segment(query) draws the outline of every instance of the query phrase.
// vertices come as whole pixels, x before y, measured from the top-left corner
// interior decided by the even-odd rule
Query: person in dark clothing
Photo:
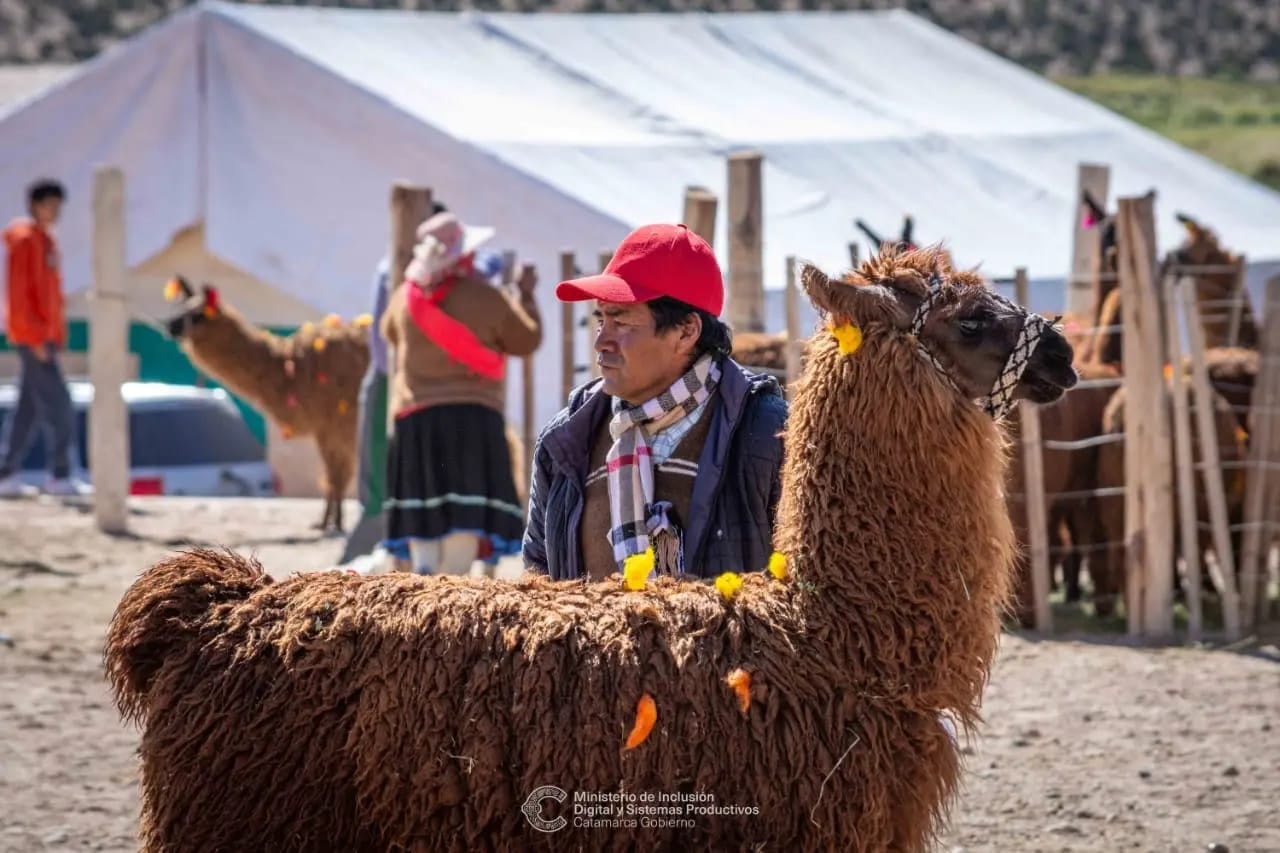
[[[601,579],[619,571],[628,556],[653,551],[655,574],[709,578],[726,571],[757,571],[768,567],[778,500],[787,405],[777,380],[750,372],[730,359],[731,339],[728,328],[717,319],[725,301],[723,279],[711,246],[683,225],[651,225],[637,229],[622,242],[604,273],[560,283],[555,294],[563,301],[597,300],[595,349],[602,376],[573,391],[566,407],[542,430],[535,449],[523,554],[527,570],[557,579]]]

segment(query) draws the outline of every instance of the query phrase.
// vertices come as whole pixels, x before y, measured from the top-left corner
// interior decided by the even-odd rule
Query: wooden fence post
[[[1029,568],[1031,573],[1035,626],[1038,631],[1049,633],[1053,630],[1052,611],[1050,605],[1050,568],[1043,466],[1043,451],[1038,406],[1025,399],[1019,402],[1020,431],[1025,469],[1023,502],[1026,514],[1029,543]],[[1015,272],[1015,301],[1025,307],[1029,302],[1029,279],[1026,267],[1018,267]]]
[[[527,479],[532,467],[537,431],[535,421],[535,353],[521,358],[521,443],[523,448],[526,471],[524,475]],[[503,255],[503,283],[510,293],[514,293],[514,285],[517,279],[517,253],[513,250],[504,250]],[[525,492],[532,486],[526,481]]]
[[[1172,374],[1170,381],[1173,407],[1173,430],[1179,518],[1183,557],[1187,564],[1188,640],[1197,641],[1202,637],[1201,556],[1199,546],[1198,521],[1195,498],[1196,482],[1191,443],[1190,416],[1187,397],[1187,382],[1182,372],[1181,333],[1174,275],[1162,275],[1161,288],[1162,300],[1165,306],[1166,330],[1166,342]],[[1198,318],[1193,316],[1186,319],[1189,324],[1197,322]]]
[[[1227,346],[1232,347],[1238,346],[1240,327],[1244,304],[1248,298],[1246,285],[1247,271],[1247,261],[1245,256],[1240,255],[1234,263],[1235,269],[1231,303],[1230,307]]]
[[[92,200],[93,220],[93,284],[89,295],[90,309],[89,370],[94,392],[89,421],[89,465],[96,525],[105,533],[123,533],[127,528],[127,504],[130,482],[130,454],[128,413],[121,386],[129,378],[128,315],[126,302],[125,193],[123,172],[116,167],[102,167],[95,171]]]
[[[586,334],[587,350],[590,377],[594,379],[602,376],[601,366],[598,362],[594,349],[595,330],[590,314],[587,318]],[[613,258],[613,250],[600,250],[598,257],[598,264],[600,272],[604,272]],[[593,314],[599,302],[591,302],[590,309]]]
[[[1118,226],[1121,299],[1124,328],[1123,368],[1126,392],[1126,563],[1132,572],[1128,577],[1129,632],[1164,638],[1172,635],[1172,528],[1169,412],[1164,400],[1162,322],[1155,284],[1154,194],[1141,197],[1119,199]]]
[[[575,303],[566,302],[561,305],[562,348],[561,406],[565,405],[575,385],[576,368],[575,359],[575,337],[576,333],[575,320]],[[561,250],[560,257],[561,281],[573,279],[578,274],[573,250]]]
[[[1276,479],[1270,468],[1280,460],[1280,424],[1275,415],[1280,402],[1280,275],[1270,278],[1266,285],[1263,308],[1263,325],[1260,336],[1260,365],[1251,400],[1251,430],[1249,442],[1241,565],[1241,598],[1243,622],[1242,629],[1247,631],[1266,619],[1267,601],[1265,591],[1267,574],[1265,567],[1272,537],[1270,511],[1276,491]]]
[[[392,187],[390,198],[390,243],[388,253],[389,260],[387,290],[389,298],[403,282],[405,269],[412,258],[413,249],[417,241],[417,228],[428,217],[432,204],[432,189],[403,182],[395,182]],[[395,412],[388,406],[386,428],[389,436],[393,432]],[[388,344],[389,357],[388,362],[389,373],[394,373],[394,358],[391,353],[392,347]]]
[[[702,187],[690,186],[685,190],[682,222],[714,248],[715,225],[718,203],[717,195]]]
[[[1066,284],[1065,304],[1068,314],[1084,315],[1092,308],[1094,261],[1098,244],[1098,233],[1096,229],[1087,229],[1079,214],[1083,194],[1086,189],[1097,202],[1106,207],[1109,187],[1109,167],[1105,165],[1085,163],[1079,163],[1077,184],[1071,207],[1073,213],[1072,234],[1072,264]]]
[[[799,316],[800,310],[799,287],[796,277],[796,257],[789,254],[786,258],[785,285],[785,306],[786,324],[785,377],[786,393],[789,398],[793,393],[793,383],[800,377],[802,370],[802,359],[803,341],[801,337]]]
[[[765,331],[763,318],[764,290],[763,279],[762,154],[755,152],[737,152],[728,156],[728,192],[727,215],[729,283],[728,292],[728,323],[735,332],[747,331],[760,332]]]
[[[1228,641],[1240,638],[1240,603],[1237,587],[1223,484],[1212,390],[1207,374],[1203,327],[1199,319],[1194,282],[1180,276],[1176,286],[1180,293],[1182,305],[1188,316],[1187,330],[1192,366],[1192,376],[1196,397],[1195,413],[1199,434],[1203,482],[1209,507],[1216,561],[1222,577],[1218,584],[1222,600],[1224,627]],[[1172,304],[1168,310],[1177,310]]]

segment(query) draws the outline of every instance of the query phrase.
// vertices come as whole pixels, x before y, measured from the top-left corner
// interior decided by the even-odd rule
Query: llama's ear
[[[216,311],[219,309],[220,297],[219,291],[213,286],[208,284],[203,284],[202,289],[204,296],[204,306],[207,311]]]
[[[903,230],[902,229],[900,242],[904,244],[908,247],[914,247],[913,234],[913,217],[908,214],[904,216]]]
[[[176,301],[189,299],[194,295],[192,289],[186,279],[182,275],[178,275],[171,278],[165,285],[164,294],[167,301]]]
[[[855,220],[855,226],[867,236],[871,243],[869,250],[870,255],[878,254],[885,241],[862,220],[859,218]]]
[[[1192,239],[1196,238],[1201,234],[1202,229],[1199,223],[1192,217],[1180,211],[1175,213],[1175,217],[1184,227]]]
[[[817,267],[805,262],[801,267],[799,275],[800,283],[815,309],[824,314],[848,319],[850,317],[855,288],[844,282],[832,281],[829,276]]]

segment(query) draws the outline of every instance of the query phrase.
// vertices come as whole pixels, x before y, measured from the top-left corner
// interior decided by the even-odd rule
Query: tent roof
[[[1257,260],[1280,256],[1280,196],[908,13],[899,11],[708,14],[543,15],[366,11],[209,3],[174,17],[98,58],[39,98],[0,111],[0,147],[22,152],[0,167],[0,191],[15,199],[33,170],[69,175],[74,196],[87,202],[93,164],[115,162],[128,172],[131,262],[160,250],[176,229],[204,219],[213,251],[322,310],[355,308],[350,282],[365,280],[385,241],[387,187],[397,177],[421,180],[469,218],[498,226],[500,241],[548,265],[557,250],[572,247],[591,259],[638,223],[677,218],[684,186],[701,184],[724,196],[726,153],[751,147],[764,153],[766,285],[779,287],[786,253],[841,267],[857,216],[890,235],[909,211],[921,241],[945,240],[960,259],[1002,276],[1025,264],[1035,278],[1059,278],[1068,269],[1077,162],[1110,163],[1114,196],[1158,190],[1161,245],[1181,239],[1173,209],[1190,210],[1218,229],[1228,244]],[[89,274],[86,204],[65,223],[70,290],[83,287]],[[724,261],[726,216],[719,216],[717,246]]]
[[[86,289],[91,275],[91,188],[96,165],[119,165],[126,174],[127,260],[135,265],[163,250],[175,233],[200,221],[213,254],[322,312],[358,313],[370,308],[370,280],[387,244],[389,187],[398,178],[427,185],[466,220],[497,228],[496,246],[512,248],[539,265],[547,341],[559,340],[559,312],[552,306],[560,250],[575,249],[584,271],[637,224],[678,219],[686,185],[704,185],[721,197],[715,246],[726,262],[725,155],[748,147],[763,152],[765,286],[781,287],[786,255],[793,254],[833,269],[843,268],[859,216],[887,236],[896,233],[905,212],[915,216],[917,241],[945,240],[959,260],[1001,277],[1025,265],[1034,279],[1061,279],[1069,268],[1078,162],[1110,164],[1112,197],[1157,190],[1159,248],[1170,249],[1183,236],[1173,211],[1194,212],[1253,262],[1280,258],[1280,196],[904,11],[614,15],[433,13],[262,6],[206,2],[179,13],[90,61],[33,98],[0,107],[0,197],[16,208],[35,174],[60,175],[71,191],[60,230],[67,290]],[[559,354],[544,346],[537,359],[554,376]]]
[[[1171,212],[1186,209],[1218,228],[1230,245],[1258,260],[1280,256],[1280,195],[905,11],[720,14],[556,15],[354,12],[237,6],[230,11],[240,22],[460,141],[489,153],[627,226],[678,216],[680,192],[687,183],[707,185],[724,198],[725,154],[746,147],[765,153],[766,276],[778,287],[785,253],[839,266],[856,216],[894,234],[905,212],[914,214],[918,240],[945,239],[961,258],[1003,276],[1023,264],[1037,277],[1060,277],[1069,268],[1076,165],[1083,160],[1111,164],[1114,197],[1158,189],[1161,244],[1174,246],[1183,233]],[[717,243],[724,259],[725,217],[720,218]]]

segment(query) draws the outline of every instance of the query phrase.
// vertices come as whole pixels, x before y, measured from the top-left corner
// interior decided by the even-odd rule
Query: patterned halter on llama
[[[1017,341],[989,394],[978,401],[986,413],[994,419],[1001,419],[1013,406],[1013,393],[1046,329],[1052,325],[1046,318],[1021,308],[998,294],[992,295],[1015,312],[1023,312],[1024,318]],[[913,316],[910,333],[915,338],[918,352],[958,391],[958,387],[950,374],[924,342],[922,333],[930,312],[942,298],[945,283],[941,274],[935,273],[929,278],[929,289]]]

